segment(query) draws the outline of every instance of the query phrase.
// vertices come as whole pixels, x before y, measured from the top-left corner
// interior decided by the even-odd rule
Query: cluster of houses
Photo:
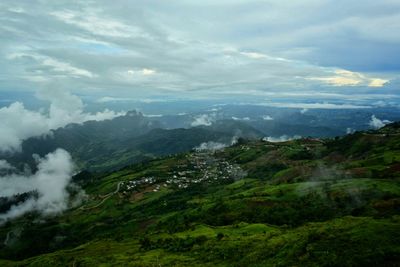
[[[122,182],[120,192],[127,194],[134,191],[138,192],[143,190],[145,187],[149,191],[157,192],[163,187],[177,189],[183,189],[195,184],[205,183],[206,182],[210,183],[228,179],[237,180],[243,178],[246,174],[238,165],[234,165],[222,159],[214,157],[212,152],[202,151],[187,154],[185,163],[176,166],[172,172],[169,172],[167,177],[143,177],[138,179]]]
[[[143,178],[135,180],[131,180],[123,182],[121,182],[121,190],[119,190],[125,192],[129,191],[133,191],[140,187],[140,186],[149,185],[153,184],[157,182],[157,179],[154,177],[143,177]]]

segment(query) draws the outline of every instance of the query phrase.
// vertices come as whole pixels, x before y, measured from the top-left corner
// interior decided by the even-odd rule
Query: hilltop
[[[103,264],[107,266],[317,266],[398,266],[400,259],[400,123],[394,123],[376,131],[359,132],[334,139],[309,138],[276,143],[259,140],[239,139],[235,145],[218,150],[199,150],[150,160],[105,173],[83,172],[73,178],[89,195],[86,201],[58,216],[46,218],[31,213],[0,227],[0,238],[4,241],[0,248],[0,264],[7,266],[29,265],[34,266],[97,266]]]

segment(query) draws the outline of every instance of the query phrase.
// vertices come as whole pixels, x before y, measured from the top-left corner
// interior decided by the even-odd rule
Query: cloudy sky
[[[150,0],[142,1],[92,1],[2,0],[0,4],[0,99],[11,92],[46,90],[54,88],[81,95],[97,97],[105,101],[114,99],[135,98],[154,95],[166,95],[184,97],[211,97],[251,95],[264,100],[280,96],[294,99],[311,97],[340,99],[344,101],[369,100],[382,104],[391,103],[399,97],[400,71],[400,0],[352,0],[295,0],[253,1],[249,0],[157,1]]]

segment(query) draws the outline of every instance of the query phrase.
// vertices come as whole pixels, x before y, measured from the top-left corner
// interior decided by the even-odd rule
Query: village
[[[127,195],[133,192],[138,192],[146,188],[152,187],[151,191],[156,192],[160,191],[161,188],[180,189],[184,189],[196,184],[205,183],[215,183],[228,180],[238,180],[244,177],[247,174],[237,165],[232,164],[225,160],[215,157],[212,151],[205,150],[203,151],[196,151],[186,155],[186,159],[184,164],[177,165],[174,171],[168,172],[168,177],[156,177],[152,176],[121,182],[120,194]]]

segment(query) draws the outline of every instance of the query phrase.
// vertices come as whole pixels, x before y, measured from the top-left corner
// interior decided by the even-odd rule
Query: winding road
[[[94,206],[88,207],[83,206],[79,209],[82,210],[88,210],[96,208],[103,204],[104,202],[112,196],[118,193],[123,182],[119,182],[117,185],[117,186],[116,190],[106,195],[99,197],[103,198],[99,203]]]

